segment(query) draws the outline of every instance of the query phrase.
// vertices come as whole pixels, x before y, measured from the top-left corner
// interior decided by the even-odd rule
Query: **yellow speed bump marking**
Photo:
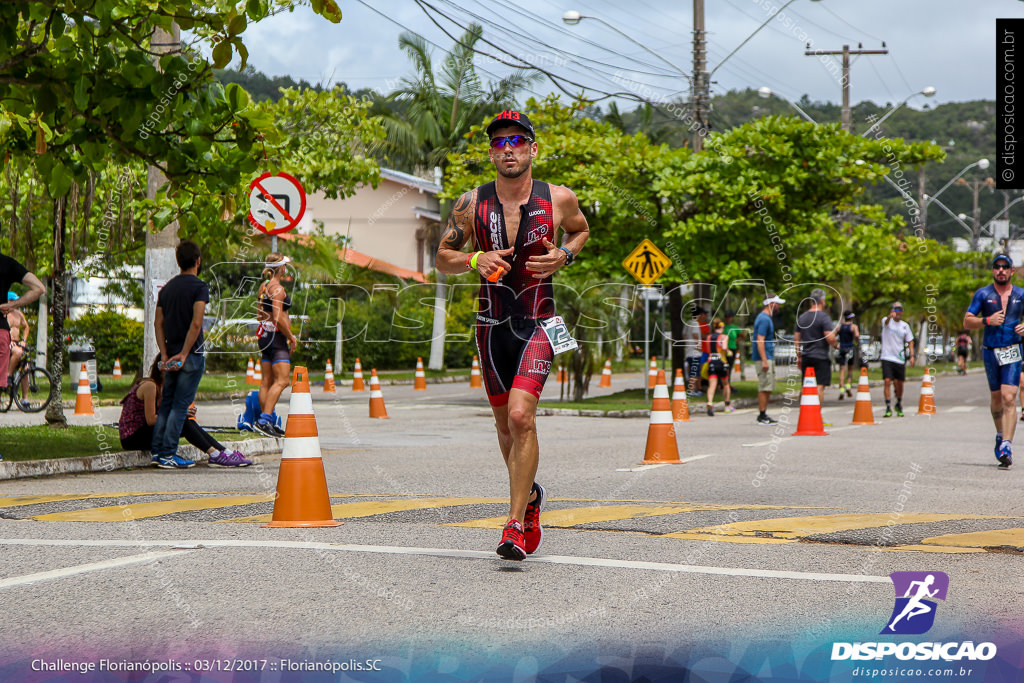
[[[29,518],[41,521],[113,522],[135,520],[177,513],[251,504],[274,500],[274,494],[259,495],[218,497],[194,498],[165,501],[101,507],[75,511],[53,513],[35,516]]]
[[[6,497],[0,498],[0,508],[24,506],[57,502],[92,499],[133,497],[146,496],[187,495],[194,495],[198,492],[121,492],[74,494],[42,494]]]
[[[785,506],[758,506],[699,504],[684,503],[680,505],[615,505],[573,508],[554,510],[542,513],[541,518],[542,525],[554,528],[568,528],[580,525],[612,521],[679,514],[688,512],[748,509],[793,509]],[[504,525],[506,517],[494,517],[447,524],[445,526],[498,529]]]
[[[336,519],[346,519],[370,516],[417,509],[441,508],[445,507],[497,503],[507,503],[507,498],[424,498],[414,499],[383,501],[375,501],[356,503],[347,503],[332,505],[332,517]],[[271,520],[272,514],[220,520],[220,522],[241,523],[263,523]]]
[[[822,515],[801,517],[791,517],[737,522],[688,530],[683,532],[665,534],[666,537],[689,539],[718,540],[730,542],[775,543],[782,541],[792,541],[811,536],[846,531],[883,527],[894,521],[892,513],[867,513],[861,514]],[[898,525],[969,519],[1007,519],[1007,517],[980,515],[913,513],[905,513],[896,518]]]
[[[936,545],[953,546],[963,548],[999,548],[1008,547],[1020,549],[1024,547],[1024,529],[1020,528],[994,530],[962,533],[925,538],[920,542],[924,545]]]

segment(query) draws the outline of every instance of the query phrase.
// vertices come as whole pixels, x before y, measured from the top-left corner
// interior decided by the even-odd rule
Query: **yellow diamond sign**
[[[667,268],[672,265],[672,261],[652,242],[648,239],[644,239],[626,258],[622,263],[626,270],[638,280],[642,285],[650,285],[660,278]]]

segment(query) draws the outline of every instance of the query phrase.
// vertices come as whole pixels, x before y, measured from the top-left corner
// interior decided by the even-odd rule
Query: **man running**
[[[556,271],[571,264],[589,237],[588,224],[571,189],[532,180],[532,159],[539,153],[534,128],[526,114],[506,110],[492,120],[485,130],[490,138],[490,159],[497,172],[496,180],[465,193],[457,200],[437,252],[436,265],[441,272],[453,274],[476,270],[481,278],[477,313],[476,338],[486,391],[494,414],[499,447],[508,469],[510,488],[510,511],[496,553],[505,559],[521,560],[538,549],[543,536],[539,518],[547,493],[534,479],[540,459],[535,419],[537,404],[554,358],[553,343],[545,327],[555,315],[551,278]],[[471,238],[477,251],[467,254],[460,251]],[[554,244],[559,226],[565,234],[561,247]]]
[[[1015,268],[1008,254],[999,254],[992,261],[993,283],[979,289],[975,293],[964,317],[963,327],[969,330],[984,328],[982,343],[984,364],[990,392],[990,408],[996,430],[995,453],[1000,468],[1007,469],[1012,465],[1012,442],[1016,425],[1015,407],[1022,367],[1021,341],[1024,330],[1022,319],[1024,312],[1024,289],[1011,283]]]
[[[839,400],[844,399],[844,390],[847,397],[852,397],[852,374],[857,354],[860,332],[855,320],[855,315],[852,311],[848,310],[843,313],[843,320],[834,331],[839,343],[836,358],[840,373],[839,386]]]
[[[891,395],[894,388],[896,397],[896,415],[903,418],[902,401],[907,364],[914,366],[914,336],[909,324],[902,320],[903,304],[897,301],[891,305],[890,313],[882,322],[880,355],[884,385],[884,394],[886,410],[882,417],[892,417]]]

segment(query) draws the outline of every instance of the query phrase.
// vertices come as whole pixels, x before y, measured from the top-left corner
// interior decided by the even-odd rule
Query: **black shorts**
[[[906,372],[906,368],[905,364],[886,360],[881,361],[883,379],[891,379],[901,381],[905,381]]]
[[[838,349],[836,356],[837,365],[852,367],[855,361],[856,351],[855,347],[850,347]]]
[[[961,356],[966,358],[969,354],[969,352],[968,348],[964,347],[958,347],[956,351],[958,356]]]
[[[261,334],[258,338],[258,346],[261,352],[261,362],[264,362],[273,364],[281,362],[290,362],[290,351],[287,341],[284,336],[275,332],[267,334]]]
[[[551,369],[554,356],[552,346],[543,328],[534,319],[511,319],[494,325],[477,321],[476,338],[485,388],[492,406],[502,406],[508,404],[509,392],[514,388],[529,392],[539,398]]]
[[[831,385],[832,365],[830,359],[822,359],[801,357],[801,374],[806,376],[806,371],[809,367],[814,369],[816,382],[817,386],[827,387]]]
[[[730,371],[730,366],[728,365],[728,361],[716,355],[712,355],[709,359],[708,364],[708,377],[715,376],[721,380],[725,380],[728,378]]]

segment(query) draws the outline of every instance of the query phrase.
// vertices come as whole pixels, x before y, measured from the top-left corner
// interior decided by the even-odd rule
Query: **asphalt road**
[[[698,411],[677,429],[682,465],[642,466],[648,423],[643,419],[539,417],[541,463],[538,479],[549,491],[542,550],[521,564],[494,555],[507,507],[507,481],[483,392],[459,385],[384,387],[390,420],[368,419],[365,394],[313,395],[333,514],[344,526],[312,529],[267,529],[259,525],[270,513],[281,459],[269,456],[247,469],[138,470],[0,483],[0,596],[4,605],[0,661],[26,667],[31,653],[51,658],[74,652],[79,659],[168,660],[197,669],[233,657],[268,659],[252,680],[288,680],[282,657],[304,662],[376,661],[380,672],[345,671],[321,680],[474,679],[494,674],[526,680],[539,671],[552,676],[609,666],[627,676],[637,663],[704,672],[699,680],[719,680],[737,667],[781,680],[852,680],[828,671],[832,642],[878,640],[893,607],[892,571],[934,571],[949,574],[950,588],[925,639],[999,643],[997,662],[1021,662],[1023,586],[1018,577],[1024,538],[1021,466],[999,471],[992,453],[992,427],[983,377],[941,377],[936,388],[937,416],[916,416],[918,384],[907,384],[907,418],[881,419],[881,390],[873,390],[877,426],[849,426],[854,403],[827,397],[823,410],[830,436],[791,437],[799,408],[773,404],[771,413],[791,421],[776,428],[756,425],[752,409],[708,417]],[[234,424],[232,405],[200,405],[200,417],[206,424]],[[114,422],[116,409],[101,409],[100,420]],[[996,680],[978,673],[948,680]]]

